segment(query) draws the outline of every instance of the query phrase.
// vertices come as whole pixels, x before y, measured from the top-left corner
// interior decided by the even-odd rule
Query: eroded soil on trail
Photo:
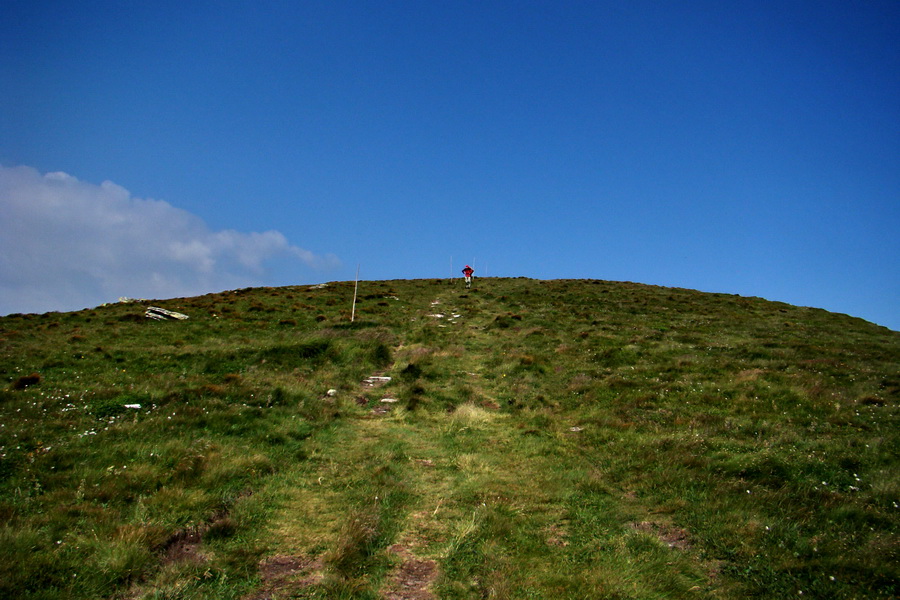
[[[259,570],[262,581],[262,587],[251,595],[245,597],[244,600],[274,600],[294,597],[294,592],[316,585],[322,580],[322,564],[320,560],[304,556],[295,556],[281,555],[270,557],[260,562]]]
[[[400,544],[396,544],[388,550],[399,555],[403,561],[391,577],[384,595],[385,600],[432,600],[436,598],[430,588],[437,578],[438,570],[435,561],[414,556],[409,549]]]

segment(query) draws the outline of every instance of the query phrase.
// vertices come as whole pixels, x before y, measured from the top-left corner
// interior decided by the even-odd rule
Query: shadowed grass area
[[[403,588],[436,598],[788,598],[892,598],[900,595],[898,530],[897,407],[900,396],[900,334],[850,317],[751,298],[614,282],[485,278],[468,290],[443,280],[361,282],[355,322],[349,323],[353,283],[242,290],[152,303],[190,315],[186,322],[147,321],[140,304],[117,304],[84,311],[0,317],[0,596],[23,598],[377,598]],[[371,374],[392,377],[375,385],[363,382]]]

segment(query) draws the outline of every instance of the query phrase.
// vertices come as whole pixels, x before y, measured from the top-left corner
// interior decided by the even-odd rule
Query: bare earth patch
[[[304,556],[274,556],[261,561],[259,565],[259,570],[262,580],[262,586],[259,590],[244,598],[244,600],[273,600],[293,597],[295,591],[318,584],[323,579],[322,570],[323,566],[320,560]]]
[[[407,548],[400,544],[396,544],[389,549],[404,560],[391,577],[383,597],[387,600],[432,600],[436,598],[430,589],[437,576],[437,566],[434,560],[419,558],[410,553]]]
[[[551,524],[550,526],[544,529],[546,543],[551,546],[564,547],[569,545],[567,538],[569,536],[565,526],[555,524]]]
[[[179,563],[186,562],[198,564],[206,562],[207,558],[200,550],[202,537],[202,532],[196,528],[192,528],[179,532],[169,540],[165,548],[164,553],[163,564]]]
[[[690,548],[690,544],[687,531],[677,527],[655,522],[644,521],[639,523],[631,523],[631,527],[638,531],[656,536],[661,542],[665,543],[668,547],[680,550],[686,550]]]

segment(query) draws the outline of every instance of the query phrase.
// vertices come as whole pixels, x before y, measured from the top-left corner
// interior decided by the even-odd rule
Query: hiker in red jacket
[[[472,276],[475,270],[468,265],[466,265],[462,272],[465,276],[466,288],[470,288],[471,286]]]

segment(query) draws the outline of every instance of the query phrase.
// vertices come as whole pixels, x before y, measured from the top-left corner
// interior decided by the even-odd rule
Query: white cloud
[[[263,284],[267,260],[288,258],[313,269],[335,268],[340,262],[333,255],[321,256],[290,244],[282,233],[274,231],[244,233],[231,230],[213,231],[197,216],[159,200],[133,198],[127,190],[109,181],[97,185],[83,182],[65,173],[41,173],[29,167],[0,167],[0,314],[78,309],[116,300],[120,296],[159,298],[192,295]]]

